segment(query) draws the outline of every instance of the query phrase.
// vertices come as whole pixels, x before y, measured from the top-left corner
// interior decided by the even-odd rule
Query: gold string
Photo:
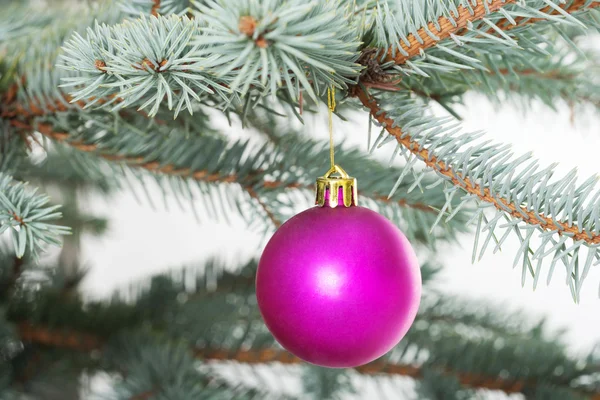
[[[329,127],[330,151],[330,165],[332,169],[335,166],[334,155],[333,127],[333,113],[336,107],[335,94],[335,87],[331,85],[327,92],[328,105]]]

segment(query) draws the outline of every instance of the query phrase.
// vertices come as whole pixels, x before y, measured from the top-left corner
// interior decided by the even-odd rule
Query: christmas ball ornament
[[[420,270],[414,251],[403,233],[387,219],[372,210],[357,206],[356,180],[350,177],[336,164],[326,175],[317,180],[317,206],[295,216],[281,226],[267,244],[259,263],[256,280],[256,289],[258,305],[267,327],[282,346],[301,359],[316,365],[338,368],[358,366],[370,362],[388,352],[404,336],[414,320],[420,302],[421,286]]]

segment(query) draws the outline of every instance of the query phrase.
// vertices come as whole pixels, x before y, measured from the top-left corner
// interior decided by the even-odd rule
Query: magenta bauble
[[[355,206],[344,207],[342,203],[340,207],[314,207],[295,216],[282,225],[267,244],[259,263],[256,282],[258,304],[266,325],[280,344],[289,351],[304,360],[317,365],[336,368],[353,367],[367,363],[383,355],[399,342],[413,322],[420,302],[421,278],[419,266],[414,252],[408,240],[396,226],[379,214],[366,208]]]

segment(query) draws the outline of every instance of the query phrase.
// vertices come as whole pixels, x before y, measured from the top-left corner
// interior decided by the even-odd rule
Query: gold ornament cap
[[[322,207],[326,205],[332,208],[343,205],[345,207],[357,206],[357,180],[349,175],[338,165],[334,165],[324,176],[317,178],[316,185],[316,199],[315,204]]]

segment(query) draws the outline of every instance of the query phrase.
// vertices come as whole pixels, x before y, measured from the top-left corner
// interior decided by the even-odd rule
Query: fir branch
[[[434,46],[439,42],[450,37],[466,29],[468,24],[486,17],[490,13],[498,10],[502,7],[516,2],[516,0],[492,0],[488,4],[488,0],[477,0],[477,4],[473,7],[467,8],[461,5],[457,7],[452,20],[446,16],[441,16],[436,23],[430,22],[427,27],[421,27],[415,34],[408,34],[408,43],[403,40],[400,44],[402,51],[396,50],[396,47],[392,47],[387,50],[385,61],[387,62],[392,61],[396,64],[403,64],[411,58],[420,55],[422,51]]]
[[[4,248],[0,247],[0,301],[5,302],[9,300],[13,293],[17,285],[16,284],[24,271],[26,264],[25,259],[17,257],[13,252],[7,251]]]
[[[38,123],[35,129],[43,135],[59,143],[67,145],[83,152],[90,153],[110,161],[122,162],[130,166],[143,169],[155,173],[159,173],[172,176],[181,176],[190,177],[195,180],[210,183],[235,183],[238,179],[236,175],[215,173],[212,173],[206,170],[193,171],[189,168],[178,168],[170,164],[162,164],[157,161],[147,161],[140,157],[130,157],[123,155],[118,155],[99,151],[99,146],[95,144],[88,144],[82,141],[74,140],[70,140],[70,135],[66,132],[58,132],[54,131],[52,125],[47,123]],[[280,187],[282,182],[268,182],[268,186],[273,187]]]
[[[291,99],[298,100],[302,89],[316,102],[329,86],[345,88],[358,76],[360,68],[355,62],[358,56],[359,39],[357,30],[343,3],[299,0],[274,0],[263,4],[254,0],[208,0],[204,4],[196,3],[196,18],[203,22],[202,33],[193,40],[195,44],[202,46],[196,54],[201,56],[220,55],[219,76],[233,71],[234,78],[230,85],[232,89],[239,90],[243,96],[253,87],[259,88],[262,96],[275,95],[280,87],[285,86]]]
[[[153,397],[155,396],[157,391],[154,389],[153,389],[148,390],[148,391],[137,394],[130,398],[130,400],[149,400]]]
[[[143,157],[120,155],[108,152],[103,152],[97,144],[90,144],[77,140],[70,140],[70,133],[54,131],[52,124],[40,122],[34,128],[28,125],[22,125],[27,129],[39,132],[43,135],[59,143],[67,145],[82,152],[91,153],[108,161],[122,162],[131,167],[143,169],[153,173],[158,173],[178,177],[189,177],[193,180],[210,183],[240,183],[240,179],[237,175],[216,173],[205,170],[192,171],[189,167],[177,167],[171,164],[167,164],[156,161],[147,161]],[[389,204],[396,204],[401,207],[405,207],[433,214],[437,214],[436,210],[429,205],[422,203],[412,203],[405,199],[393,200],[386,195],[380,194],[373,194],[372,198],[377,201]],[[295,189],[314,190],[314,185],[271,179],[264,179],[260,185],[266,189],[272,190]],[[266,172],[261,170],[257,170],[247,179],[252,182]],[[254,185],[244,187],[248,191],[253,189]],[[251,197],[255,198],[255,191]]]
[[[529,18],[521,16],[514,18],[514,24],[506,18],[502,18],[496,22],[496,26],[505,31],[535,23],[548,21],[547,18],[540,17],[538,18]],[[559,3],[558,6],[567,13],[572,14],[584,10],[600,7],[600,2],[596,2],[587,0],[574,0],[571,2]],[[561,15],[561,12],[551,6],[547,6],[540,10],[541,13],[553,16]],[[494,34],[496,33],[494,29],[489,29],[488,34]]]
[[[437,41],[437,36],[427,28],[429,37],[435,41],[435,45],[419,52],[419,57],[413,57],[402,64],[395,65],[393,61],[382,64],[384,72],[374,83],[383,84],[399,73],[404,75],[402,86],[406,86],[405,81],[420,81],[423,86],[440,84],[445,94],[453,91],[440,82],[449,79],[459,81],[465,86],[472,86],[481,90],[486,88],[486,73],[503,67],[517,69],[528,68],[531,57],[548,61],[550,54],[563,53],[566,47],[571,49],[571,53],[582,54],[580,50],[572,51],[577,48],[564,31],[572,31],[574,24],[580,31],[582,26],[597,26],[590,11],[600,3],[592,0],[582,8],[570,7],[571,1],[552,5],[553,10],[560,10],[565,14],[557,15],[539,11],[557,0],[531,0],[525,3],[516,2],[474,22],[468,22],[466,28],[450,36],[452,40],[448,39]],[[387,13],[385,20],[378,19],[373,30],[376,34],[370,45],[376,48],[386,48],[390,51],[398,50],[393,56],[401,57],[409,54],[399,45],[408,42],[407,36],[421,28],[426,28],[424,21],[437,21],[440,16],[454,21],[454,17],[457,13],[453,11],[459,2],[453,2],[447,5],[433,3],[426,10],[414,9],[403,3],[398,4],[399,9],[415,15],[409,20],[402,17],[403,12]],[[498,27],[495,23],[504,16],[511,21],[523,16],[522,25],[517,25],[508,32]],[[541,17],[548,22],[529,25],[526,21]],[[450,110],[449,97],[444,96],[441,105]],[[468,76],[453,78],[451,72],[467,72]],[[364,80],[365,86],[379,87],[368,80]],[[548,86],[544,86],[535,92],[542,94]],[[571,14],[567,13],[560,6],[566,7],[574,12]],[[382,60],[376,59],[374,65],[378,66]],[[489,4],[485,1],[477,2],[485,6]],[[373,68],[363,62],[368,70]],[[471,3],[459,3],[470,7]],[[572,55],[566,59],[572,59]]]
[[[557,182],[550,182],[555,164],[538,172],[538,160],[527,161],[531,158],[529,154],[515,159],[509,147],[498,144],[474,143],[482,134],[457,134],[461,129],[448,124],[449,119],[438,119],[425,115],[426,109],[409,95],[389,97],[386,110],[380,103],[360,87],[356,93],[362,103],[395,141],[411,156],[410,161],[414,163],[415,158],[421,160],[444,180],[451,183],[447,189],[448,199],[452,199],[458,190],[466,194],[461,201],[463,205],[474,199],[479,207],[471,221],[478,221],[472,260],[481,259],[493,236],[497,251],[512,231],[519,238],[521,245],[515,257],[514,266],[522,262],[522,285],[528,273],[533,277],[533,288],[537,285],[541,276],[542,260],[549,255],[554,254],[548,273],[548,282],[552,277],[556,263],[561,262],[567,270],[567,283],[574,300],[578,301],[582,284],[593,265],[597,265],[598,253],[600,241],[598,211],[600,204],[597,200],[600,192],[592,195],[597,178],[593,176],[577,187],[575,170]],[[485,213],[488,208],[494,209],[494,215],[489,220]],[[539,234],[540,244],[531,241],[536,230]],[[583,246],[587,247],[587,255],[579,254]],[[500,241],[497,230],[505,229]],[[498,223],[503,217],[508,224]],[[484,233],[483,243],[478,240]]]
[[[480,92],[494,102],[501,104],[512,101],[527,109],[532,105],[535,99],[554,109],[558,101],[562,100],[572,106],[578,104],[590,104],[600,109],[600,86],[594,77],[594,71],[599,68],[593,60],[594,54],[575,54],[569,49],[557,48],[552,50],[554,57],[530,54],[517,57],[490,57],[480,64],[487,70],[464,71],[460,74],[442,74],[435,79],[423,79],[417,76],[405,77],[401,84],[402,88],[410,90],[419,96],[439,102],[459,119],[451,109],[451,105],[461,100],[468,91]]]
[[[472,303],[459,298],[441,294],[429,288],[422,297],[418,314],[415,323],[425,325],[423,331],[428,330],[435,326],[440,328],[462,326],[467,327],[470,335],[491,335],[505,339],[526,340],[539,335],[542,331],[546,320],[534,318],[523,312],[509,312],[504,308],[495,307],[485,304],[474,308]]]
[[[564,221],[557,221],[552,218],[533,212],[522,206],[513,203],[503,198],[492,195],[490,189],[472,181],[467,177],[460,174],[435,156],[404,132],[382,111],[374,98],[362,89],[358,89],[356,93],[362,104],[370,110],[372,116],[383,125],[390,134],[404,147],[424,161],[426,165],[448,179],[455,185],[460,187],[468,193],[478,197],[482,201],[493,204],[499,211],[507,212],[514,218],[520,219],[531,225],[537,225],[548,231],[558,230],[559,235],[566,234],[576,241],[583,241],[591,245],[600,244],[600,234],[583,230]]]
[[[277,229],[278,228],[282,225],[282,223],[275,215],[271,210],[269,206],[264,202],[252,187],[251,187],[247,189],[247,190],[251,198],[255,199],[257,203],[261,206],[264,211],[269,219]]]
[[[480,92],[487,96],[493,101],[508,101],[515,100],[520,105],[527,108],[533,105],[533,100],[539,100],[549,107],[555,109],[557,101],[562,100],[571,107],[572,111],[574,106],[588,104],[600,109],[600,84],[594,79],[590,77],[598,67],[582,60],[578,59],[566,66],[558,64],[547,69],[542,66],[537,70],[519,69],[515,68],[509,69],[501,68],[485,77],[476,78],[468,84],[471,90]],[[558,60],[568,60],[569,54],[565,54],[564,58]]]
[[[15,102],[9,91],[9,95],[3,98],[3,106],[0,110],[0,117],[8,119],[29,119],[33,117],[45,115],[60,112],[65,112],[71,109],[65,102],[69,103],[73,98],[67,94],[64,98],[64,101],[57,99],[53,102],[45,102],[43,103],[36,99],[32,99],[25,105]],[[83,100],[76,102],[76,106],[83,108],[87,104]]]
[[[1,78],[10,85],[14,84],[8,91],[14,90],[14,94],[22,105],[33,101],[39,108],[44,108],[47,101],[56,106],[61,101],[63,106],[69,106],[64,97],[64,92],[59,87],[62,77],[73,77],[70,73],[55,67],[61,47],[66,38],[76,31],[83,31],[95,22],[113,24],[123,19],[124,15],[116,3],[122,0],[113,0],[96,4],[92,7],[80,3],[76,6],[68,2],[53,3],[53,7],[41,10],[33,10],[29,5],[29,0],[18,3],[28,17],[23,19],[27,23],[28,29],[20,35],[12,40],[0,44],[1,63],[2,67],[10,65],[12,70]],[[30,17],[34,21],[41,18],[46,19],[44,23],[29,22]],[[2,103],[0,107],[6,109]],[[5,88],[1,86],[0,91]]]
[[[0,118],[0,173],[14,175],[18,173],[27,159],[27,136],[22,132],[16,132],[9,122]]]
[[[198,358],[214,361],[235,361],[247,364],[262,364],[275,362],[283,364],[300,364],[305,362],[286,351],[277,349],[267,349],[241,350],[234,353],[226,350],[208,349],[198,349],[194,351]],[[500,377],[488,377],[475,374],[450,371],[444,371],[444,374],[457,376],[461,384],[468,387],[491,390],[500,390],[507,394],[516,393],[520,393],[526,386],[535,386],[535,382],[517,381],[506,380]],[[367,375],[377,375],[381,374],[405,376],[418,380],[423,377],[423,367],[391,363],[384,361],[375,361],[368,364],[354,368],[357,372]]]
[[[109,119],[100,123],[86,124],[86,130],[82,131],[75,128],[83,123],[78,119],[72,127],[70,120],[56,119],[47,122],[39,122],[35,129],[53,140],[110,161],[113,168],[123,163],[135,170],[143,170],[182,180],[174,186],[180,186],[188,179],[211,184],[236,184],[244,191],[254,190],[272,211],[276,220],[281,221],[288,219],[289,215],[278,215],[279,208],[273,210],[272,206],[280,204],[277,195],[290,189],[299,189],[305,194],[313,191],[314,179],[324,172],[327,150],[324,143],[298,138],[290,134],[282,137],[282,143],[271,150],[272,155],[267,158],[251,150],[244,144],[232,144],[231,150],[226,144],[207,137],[194,138],[194,134],[185,134],[185,138],[173,132],[166,138],[159,130],[151,135],[141,135],[125,128],[139,124],[135,120],[115,122],[111,119],[118,116],[104,115]],[[340,151],[340,161],[347,160],[348,165],[362,163],[367,168],[354,174],[360,179],[368,176],[359,193],[369,206],[377,209],[404,229],[408,237],[434,246],[436,237],[448,235],[456,229],[462,229],[460,222],[445,224],[443,229],[428,235],[426,226],[433,224],[437,211],[446,202],[442,191],[435,189],[428,191],[427,197],[419,191],[409,192],[418,185],[410,185],[411,179],[407,178],[406,191],[399,191],[399,195],[391,198],[381,193],[387,189],[384,179],[391,179],[397,172],[367,158],[358,151]],[[249,151],[250,159],[239,165],[239,152]],[[234,153],[205,153],[211,146]],[[248,203],[247,199],[234,197],[239,204]],[[427,185],[429,178],[421,179],[420,184]],[[102,140],[98,141],[98,129],[102,131]],[[216,167],[211,160],[222,159]],[[116,126],[121,127],[118,132],[110,132]],[[97,167],[83,167],[97,172]],[[210,169],[202,168],[202,165],[211,165]],[[301,164],[306,165],[301,169],[295,168]],[[123,174],[121,170],[115,169],[116,173]],[[177,154],[177,158],[172,158],[170,154]],[[406,220],[418,222],[406,224]],[[285,152],[278,156],[284,147]]]
[[[64,348],[77,351],[88,352],[95,350],[101,350],[104,345],[104,341],[92,335],[66,330],[61,330],[24,323],[20,323],[19,328],[19,335],[21,340],[58,348]],[[191,349],[196,358],[208,361],[234,361],[246,364],[266,364],[274,362],[290,365],[303,364],[302,360],[284,350],[276,349],[231,350],[227,349],[195,348]],[[450,370],[440,367],[439,371],[444,375],[456,377],[463,386],[479,389],[494,390],[500,390],[507,394],[520,393],[527,389],[536,387],[538,383],[534,381],[505,379],[498,376],[492,377],[471,373]],[[408,365],[393,363],[386,361],[375,361],[368,364],[354,368],[358,372],[365,375],[377,375],[381,374],[405,376],[418,380],[423,378],[424,366]],[[600,392],[583,392],[591,400],[600,400]],[[569,388],[568,383],[566,387],[575,392],[582,389]],[[432,369],[431,365],[425,368]]]
[[[393,62],[398,65],[404,64],[412,58],[422,54],[426,50],[455,35],[459,36],[468,30],[468,26],[511,4],[518,4],[517,0],[478,0],[475,5],[466,8],[462,5],[456,6],[454,10],[443,15],[435,22],[430,22],[413,33],[408,34],[406,38],[388,48],[384,62]],[[501,30],[506,31],[542,21],[549,21],[544,17],[533,18],[523,16],[512,18],[515,23],[507,18],[502,18],[495,22],[495,26]],[[575,13],[585,9],[591,9],[600,6],[600,2],[584,0],[572,0],[574,1],[561,2],[558,6],[567,13]],[[539,11],[549,16],[562,15],[555,7],[547,6]],[[490,35],[498,35],[498,31],[492,27],[486,32]]]
[[[13,262],[12,274],[10,279],[8,283],[9,283],[9,287],[12,287],[17,281],[23,272],[24,260],[25,259],[16,257],[15,258]]]
[[[103,355],[104,363],[110,369],[117,370],[123,379],[119,382],[115,382],[111,398],[122,400],[157,398],[181,399],[186,398],[194,399],[203,398],[233,398],[243,400],[249,400],[257,398],[269,399],[268,391],[237,383],[232,383],[200,368],[201,362],[195,358],[189,350],[189,344],[184,341],[175,340],[149,331],[142,332],[125,335],[118,335],[104,348]],[[155,362],[147,363],[148,358]]]
[[[531,77],[537,79],[560,80],[569,80],[575,77],[573,74],[562,72],[564,71],[556,70],[542,71],[535,69],[514,70],[510,70],[507,68],[501,68],[497,70],[498,75],[506,76],[512,74],[523,77]],[[495,71],[490,71],[489,74],[493,75]]]
[[[0,102],[0,117],[9,121],[14,126],[18,126],[12,121],[18,121],[22,123],[30,121],[34,118],[52,114],[67,112],[76,109],[84,110],[90,103],[102,105],[108,103],[118,103],[123,101],[114,95],[110,95],[100,99],[92,97],[75,101],[71,95],[61,92],[59,96],[50,98],[42,98],[29,96],[25,99],[20,99],[16,96],[20,89],[26,86],[27,80],[25,76],[21,76],[17,83],[11,85],[8,89],[2,96]]]
[[[85,38],[76,33],[64,45],[64,54],[61,54],[59,66],[75,75],[63,78],[63,87],[74,87],[72,102],[94,97],[100,100],[112,96],[122,101],[102,104],[94,101],[87,103],[86,107],[108,107],[114,110],[135,105],[142,109],[150,108],[148,115],[156,115],[162,102],[166,99],[169,110],[175,109],[175,115],[186,109],[193,114],[192,101],[200,102],[202,96],[215,95],[228,102],[236,96],[230,88],[231,76],[227,74],[216,75],[215,67],[221,62],[213,55],[204,56],[199,54],[202,46],[192,45],[191,40],[199,28],[198,20],[172,15],[168,17],[142,17],[135,21],[127,21],[122,24],[113,26],[96,24],[94,29],[89,28]]]
[[[79,332],[66,329],[58,329],[29,324],[30,323],[19,323],[18,328],[19,336],[23,342],[30,342],[47,346],[60,348],[64,348],[76,351],[88,352],[102,348],[103,341],[98,337],[94,335]]]
[[[193,397],[217,395],[240,399],[269,398],[266,391],[231,383],[206,372],[198,370],[199,361],[194,355],[185,341],[172,340],[155,333],[137,332],[129,332],[125,334],[116,333],[109,338],[63,329],[52,328],[21,322],[16,328],[21,342],[40,345],[52,349],[63,349],[87,354],[96,360],[98,356],[103,356],[103,367],[121,374],[124,378],[119,384],[114,398],[125,399],[144,399],[163,395],[173,398]],[[148,358],[159,361],[155,363],[145,363]],[[36,355],[44,354],[38,351]]]
[[[28,251],[33,257],[37,257],[39,251],[45,243],[49,244],[60,245],[59,237],[70,233],[68,228],[46,222],[60,218],[62,214],[56,210],[61,206],[47,206],[50,200],[48,196],[37,194],[35,189],[31,190],[23,183],[15,181],[10,177],[0,173],[0,234],[10,229],[13,233],[12,238],[15,254],[19,259]]]
[[[361,67],[355,61],[358,55],[359,38],[353,24],[348,25],[347,10],[337,3],[313,1],[307,4],[300,0],[284,1],[276,0],[268,7],[255,7],[247,9],[252,15],[240,15],[240,9],[244,9],[244,2],[209,2],[210,7],[197,3],[198,12],[195,19],[173,15],[145,18],[112,26],[96,24],[95,29],[89,29],[85,38],[76,33],[65,43],[60,66],[72,74],[64,78],[62,86],[73,87],[73,102],[91,97],[104,98],[109,95],[115,95],[123,101],[116,103],[99,104],[92,102],[86,106],[109,107],[113,110],[136,105],[143,109],[149,108],[148,115],[154,116],[165,98],[169,110],[193,112],[193,105],[212,95],[220,100],[224,109],[252,89],[262,96],[277,93],[284,84],[292,100],[298,98],[299,90],[305,90],[315,100],[331,84],[343,89],[354,81]]]
[[[18,39],[22,36],[30,34],[41,26],[45,26],[54,21],[57,15],[53,15],[55,10],[48,10],[44,13],[31,13],[31,10],[25,5],[13,2],[8,4],[3,4],[3,12],[0,16],[0,44],[6,43],[12,40]]]

